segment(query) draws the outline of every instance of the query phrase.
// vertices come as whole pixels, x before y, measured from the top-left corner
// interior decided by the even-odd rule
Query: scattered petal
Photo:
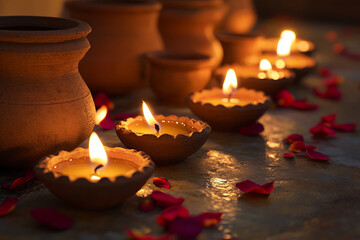
[[[155,207],[153,200],[149,199],[145,199],[141,201],[139,205],[140,210],[144,212],[148,212],[153,210]]]
[[[94,98],[95,107],[99,108],[104,105],[108,107],[110,110],[114,109],[114,104],[106,94],[102,92],[99,92]]]
[[[318,105],[307,103],[307,101],[305,100],[295,100],[292,105],[293,108],[300,110],[314,110],[318,109]]]
[[[163,210],[160,215],[156,219],[159,225],[164,226],[169,225],[167,224],[175,219],[175,218],[180,217],[189,217],[189,211],[184,206],[180,205],[173,205],[175,206],[171,206]]]
[[[306,150],[306,146],[303,141],[297,141],[293,142],[289,147],[288,150],[294,152],[301,152],[305,150]]]
[[[338,55],[344,54],[346,53],[346,49],[344,44],[339,42],[334,44],[333,43],[332,50],[333,52]]]
[[[181,239],[186,240],[190,240],[194,239],[201,233],[203,228],[202,227],[199,221],[194,217],[189,217],[183,218],[179,217],[170,222],[169,225],[169,232],[177,236]]]
[[[292,152],[288,152],[290,153],[284,153],[284,158],[294,158],[294,153]]]
[[[161,187],[165,188],[170,189],[170,187],[171,187],[169,182],[166,178],[160,177],[154,177],[153,180],[153,184],[157,186],[157,187]]]
[[[184,201],[186,199],[182,198],[176,198],[170,195],[158,190],[154,190],[151,194],[152,199],[155,201],[156,205],[160,206],[161,207],[167,207],[175,205],[181,205]]]
[[[247,193],[251,192],[263,194],[270,194],[273,190],[274,188],[273,183],[274,183],[273,181],[265,184],[264,185],[260,185],[250,180],[246,180],[242,182],[236,184],[236,187],[240,189],[242,192]]]
[[[264,131],[264,127],[261,123],[257,122],[240,128],[239,131],[240,134],[250,136],[254,136],[259,134]]]
[[[332,71],[330,69],[323,67],[318,67],[317,71],[318,75],[322,76],[323,77],[328,77],[332,75]]]
[[[331,127],[337,130],[343,131],[346,132],[352,132],[356,130],[356,124],[354,123],[349,123],[341,124],[333,123],[332,122]]]
[[[99,125],[102,129],[107,130],[114,129],[116,124],[114,122],[110,114],[108,113],[105,118],[101,121]]]
[[[335,76],[328,78],[323,81],[324,85],[327,86],[339,85],[342,84],[344,80],[343,79],[341,76]]]
[[[278,106],[283,107],[292,107],[294,100],[295,100],[294,97],[290,91],[286,89],[282,89],[284,90],[281,90],[277,93],[275,94],[274,98]]]
[[[1,204],[0,205],[0,216],[4,216],[8,214],[14,210],[18,202],[18,199],[16,198],[5,198]]]
[[[116,120],[124,120],[128,118],[134,118],[140,114],[134,113],[120,113],[115,115],[112,117]]]
[[[35,178],[36,178],[34,171],[31,169],[27,171],[24,177],[20,177],[14,180],[11,184],[7,183],[6,182],[3,186],[5,189],[12,190],[16,189],[20,187],[31,180]]]
[[[330,123],[334,123],[337,117],[337,116],[336,112],[335,114],[331,114],[327,115],[321,117],[321,121],[323,122]]]
[[[342,98],[342,94],[337,86],[338,85],[330,85],[326,88],[328,89],[324,92],[320,92],[318,89],[314,88],[313,91],[315,95],[321,98],[327,99],[340,100]]]
[[[195,218],[200,222],[203,227],[213,227],[220,223],[222,217],[222,213],[221,213],[206,212],[196,216]]]
[[[290,135],[284,139],[284,141],[291,144],[292,143],[296,141],[302,141],[303,143],[304,139],[303,136],[299,134],[292,134]]]
[[[336,131],[328,127],[321,123],[315,126],[310,129],[310,133],[314,134],[315,136],[326,137],[331,137],[336,135]]]
[[[37,208],[30,211],[31,216],[38,222],[54,229],[61,230],[65,230],[70,228],[73,226],[73,222],[72,218],[54,209],[48,208]]]
[[[326,161],[330,160],[327,156],[319,152],[315,151],[311,149],[307,149],[306,151],[306,155],[311,159],[316,160],[322,160]]]
[[[156,237],[149,235],[144,235],[134,230],[125,227],[124,230],[128,236],[131,240],[168,240],[172,237],[169,235],[168,235],[160,237]]]

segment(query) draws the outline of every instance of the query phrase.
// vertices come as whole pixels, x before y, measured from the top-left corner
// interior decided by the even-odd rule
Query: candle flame
[[[292,42],[294,42],[296,38],[296,34],[293,31],[289,30],[286,30],[282,31],[280,38],[283,39],[287,39],[291,41]]]
[[[268,71],[272,69],[272,66],[270,62],[266,59],[262,59],[260,62],[259,67],[261,71]]]
[[[106,117],[108,110],[106,106],[107,105],[104,105],[98,109],[95,116],[95,124],[98,125],[99,125],[102,120]]]
[[[143,109],[143,114],[147,123],[150,128],[157,132],[160,132],[160,125],[158,121],[156,121],[146,103],[143,101],[142,107]],[[156,125],[158,126],[158,130],[156,129]]]
[[[291,51],[291,46],[292,42],[291,39],[283,38],[282,38],[278,41],[277,50],[277,55],[283,57],[289,56]]]
[[[235,71],[233,69],[229,69],[226,74],[225,80],[223,84],[223,90],[222,90],[224,95],[229,96],[237,89],[237,77]]]
[[[106,152],[104,147],[100,139],[96,133],[94,132],[93,132],[90,137],[89,142],[89,152],[90,160],[93,166],[98,167],[96,166],[103,165],[105,168],[108,163],[108,160]]]

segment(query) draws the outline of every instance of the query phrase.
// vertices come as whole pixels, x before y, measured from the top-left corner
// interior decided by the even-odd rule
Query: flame
[[[102,143],[100,139],[96,133],[94,132],[93,132],[90,137],[89,142],[89,152],[90,160],[92,164],[97,166],[99,165],[103,165],[104,167],[108,164],[108,160],[106,152]]]
[[[156,127],[155,129],[155,125],[156,123],[159,127],[159,132],[160,130],[160,125],[158,121],[156,121],[146,103],[143,101],[142,107],[143,109],[143,114],[147,123],[149,127],[153,129],[153,130],[157,132]]]
[[[278,41],[277,50],[277,55],[283,57],[289,56],[291,51],[291,46],[292,42],[291,39],[283,38],[282,38]]]
[[[95,117],[95,124],[98,125],[99,125],[102,120],[106,117],[108,111],[106,105],[103,105],[102,107],[97,110]]]
[[[260,62],[259,67],[261,71],[268,71],[272,69],[272,66],[270,62],[266,59],[262,59]]]
[[[294,42],[296,38],[296,34],[293,31],[289,30],[286,30],[282,31],[280,38],[283,39],[287,39],[291,41],[292,42]]]
[[[225,80],[223,84],[223,90],[222,90],[224,95],[228,96],[232,94],[237,88],[237,77],[235,71],[233,69],[229,69],[226,74]]]

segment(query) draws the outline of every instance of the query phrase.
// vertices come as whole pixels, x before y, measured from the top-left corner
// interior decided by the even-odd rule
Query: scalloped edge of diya
[[[137,133],[127,128],[128,125],[136,121],[145,121],[144,116],[139,116],[120,121],[116,124],[115,130],[120,140],[126,147],[140,150],[148,154],[157,165],[167,165],[176,163],[186,158],[194,153],[199,149],[200,149],[207,139],[211,131],[211,127],[207,123],[194,119],[186,117],[180,117],[173,115],[166,116],[162,115],[156,115],[155,117],[157,121],[167,121],[180,122],[196,130],[188,134],[176,134],[178,135],[162,134],[158,135]]]
[[[198,117],[209,124],[214,130],[223,131],[237,131],[240,127],[248,125],[257,121],[270,107],[272,102],[269,96],[267,96],[264,92],[251,89],[242,88],[238,88],[235,95],[232,97],[241,96],[239,99],[244,99],[244,96],[254,100],[254,102],[243,106],[239,106],[227,107],[223,105],[214,105],[210,103],[203,103],[200,99],[207,99],[213,97],[218,97],[222,96],[222,89],[218,88],[214,88],[209,90],[206,89],[201,91],[190,94],[187,99],[187,103],[192,112]]]
[[[295,73],[291,71],[284,69],[275,69],[279,72],[284,72],[284,77],[277,79],[277,80],[267,77],[263,79],[260,79],[256,77],[245,77],[243,76],[241,68],[245,69],[249,67],[250,68],[258,69],[258,67],[252,66],[244,66],[236,64],[230,65],[225,65],[216,69],[214,72],[214,78],[220,83],[225,79],[226,71],[231,68],[235,71],[237,76],[240,87],[244,87],[249,89],[253,89],[267,93],[265,94],[273,95],[277,93],[281,89],[285,88],[293,82],[295,78]],[[286,77],[287,74],[290,77]]]
[[[117,205],[125,201],[137,192],[147,181],[151,176],[154,170],[154,165],[149,156],[142,152],[131,149],[104,147],[109,158],[119,159],[124,160],[124,152],[135,157],[134,159],[125,159],[132,165],[136,165],[137,170],[120,175],[113,179],[104,177],[95,183],[84,177],[72,181],[69,177],[58,172],[54,172],[53,167],[58,163],[71,159],[80,159],[85,157],[89,158],[89,153],[88,149],[79,147],[70,152],[66,151],[61,151],[56,155],[51,155],[46,157],[37,164],[34,169],[36,175],[53,194],[63,201],[80,208],[90,210],[95,210],[109,208]]]

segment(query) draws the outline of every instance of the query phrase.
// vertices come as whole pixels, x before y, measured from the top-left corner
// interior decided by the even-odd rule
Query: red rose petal
[[[169,182],[166,178],[160,177],[154,177],[153,180],[153,184],[157,186],[157,187],[161,187],[165,188],[170,189],[170,187],[171,187]]]
[[[283,157],[284,155],[284,158],[294,158],[294,153],[292,152],[288,152],[290,153],[284,153]]]
[[[302,141],[303,143],[304,139],[303,136],[299,134],[292,134],[290,135],[284,139],[284,141],[291,144],[292,143],[296,141]]]
[[[294,100],[293,105],[292,103],[292,107],[295,109],[302,110],[314,110],[318,109],[318,105],[307,103],[307,101],[305,100]]]
[[[337,117],[337,116],[336,112],[335,114],[331,114],[327,115],[321,117],[321,121],[324,122],[330,123],[334,123]]]
[[[101,124],[99,124],[102,129],[107,130],[114,129],[116,124],[114,122],[110,114],[108,113],[104,119],[99,123]]]
[[[205,212],[195,217],[200,222],[203,227],[213,227],[217,225],[220,222],[222,217],[222,213]]]
[[[108,109],[112,110],[113,108],[114,110],[114,104],[110,99],[105,93],[101,92],[102,93],[98,93],[94,98],[95,107],[99,108],[100,107],[104,105],[108,107]]]
[[[181,239],[186,240],[190,240],[194,239],[201,233],[203,228],[197,219],[193,217],[182,218],[178,217],[171,222],[169,224],[169,232],[177,236]]]
[[[275,94],[274,98],[278,106],[283,107],[290,107],[292,106],[295,99],[294,98],[290,91],[286,89],[282,89],[284,90],[281,90],[277,93]]]
[[[162,211],[160,215],[156,219],[159,225],[164,226],[165,226],[170,222],[174,220],[175,218],[180,217],[189,217],[189,211],[184,206],[180,205],[173,205],[175,206],[171,206]]]
[[[11,183],[13,184],[5,183],[3,186],[5,189],[12,190],[16,189],[20,187],[29,181],[35,178],[36,178],[34,171],[31,169],[27,171],[24,177],[20,177],[16,179]]]
[[[257,122],[240,128],[239,131],[240,134],[250,136],[254,136],[259,134],[264,131],[264,126],[260,123]]]
[[[236,184],[236,187],[240,189],[242,192],[247,193],[251,192],[263,194],[270,194],[273,190],[274,188],[273,183],[275,182],[270,182],[263,185],[260,185],[250,180],[246,180],[242,182]]]
[[[346,132],[352,132],[356,130],[356,124],[354,123],[347,123],[343,124],[331,123],[331,127],[337,130],[343,131]]]
[[[140,114],[134,113],[120,113],[115,115],[112,117],[116,120],[124,120],[128,118],[134,118]]]
[[[145,235],[141,234],[138,232],[131,229],[125,227],[124,230],[130,239],[135,240],[168,240],[172,237],[169,235],[168,235],[160,237],[156,237],[149,235]]]
[[[328,127],[323,124],[319,123],[321,124],[319,124],[315,126],[310,129],[310,133],[315,134],[313,135],[323,137],[327,136],[331,137],[335,135],[336,135],[336,131]]]
[[[328,78],[323,81],[323,82],[325,86],[340,85],[342,82],[343,84],[343,78],[340,76],[335,76]]]
[[[31,216],[38,222],[54,229],[61,230],[65,230],[70,228],[73,226],[73,222],[72,218],[56,210],[49,208],[37,208],[30,211]]]
[[[186,199],[182,198],[176,198],[170,195],[158,190],[154,190],[151,194],[152,199],[155,201],[156,205],[160,206],[161,207],[167,207],[175,205],[181,205],[184,201]]]
[[[306,155],[310,158],[314,160],[322,160],[326,161],[330,160],[327,156],[319,152],[315,151],[311,149],[307,149],[306,151]]]
[[[8,214],[14,210],[18,202],[18,199],[16,198],[5,198],[1,204],[0,205],[0,216],[4,216]]]
[[[338,100],[342,98],[342,94],[339,89],[336,85],[330,85],[325,92],[320,92],[318,89],[314,88],[313,91],[315,95],[321,98],[328,99]]]
[[[306,144],[305,146],[304,142],[300,141],[296,141],[294,142],[289,146],[288,150],[294,152],[301,152],[305,150],[306,150]]]
[[[144,212],[148,212],[153,210],[155,207],[153,200],[149,199],[145,199],[141,201],[139,205],[140,210]]]

